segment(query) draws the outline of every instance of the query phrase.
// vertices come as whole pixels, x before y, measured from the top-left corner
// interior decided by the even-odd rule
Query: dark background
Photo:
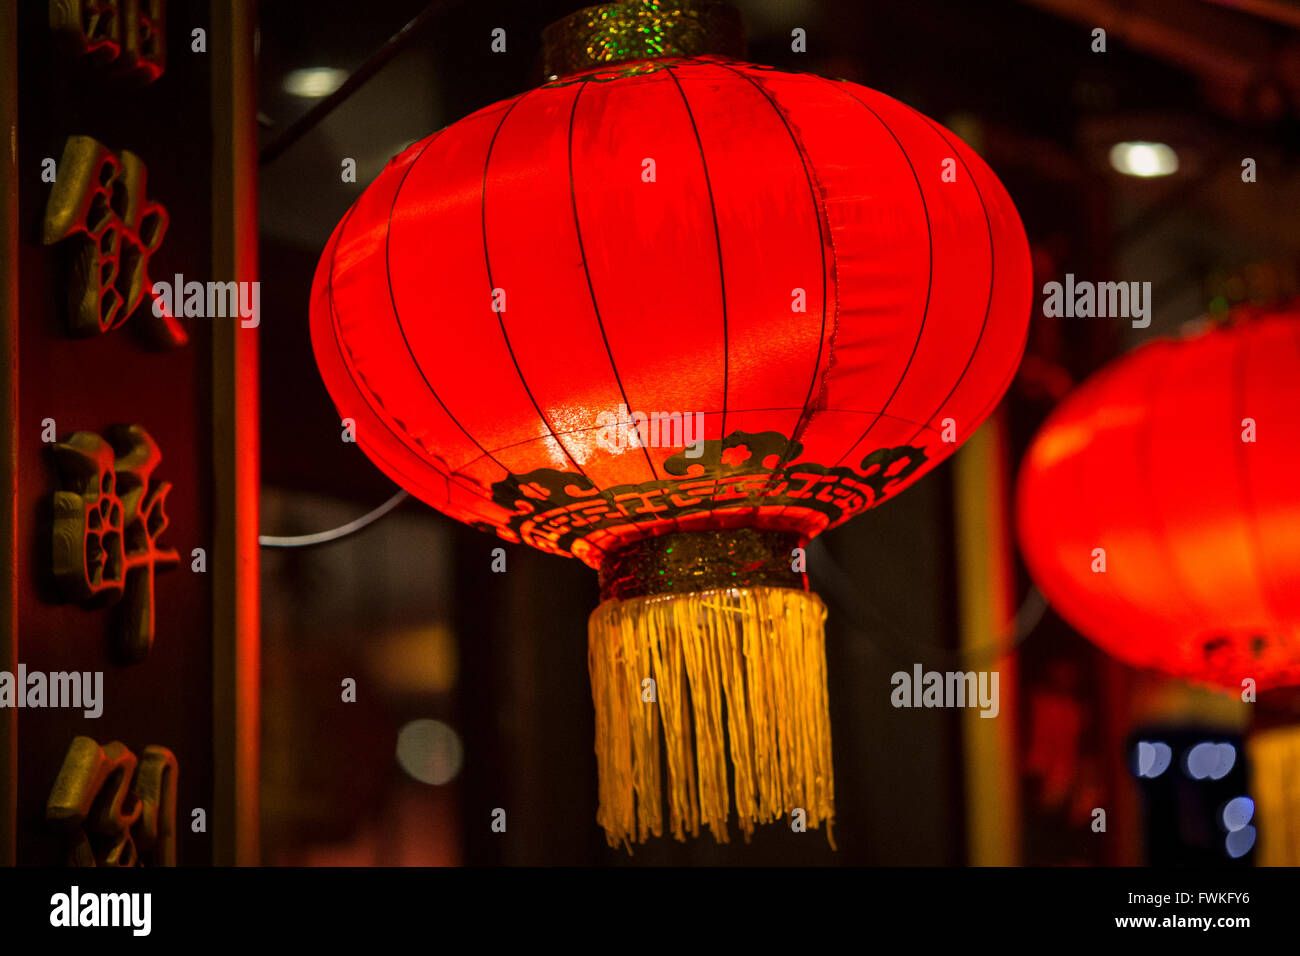
[[[888,675],[917,661],[937,670],[959,665],[952,465],[947,463],[900,498],[827,535],[810,554],[810,579],[831,606],[827,645],[837,784],[836,854],[820,834],[761,827],[751,845],[655,840],[632,856],[606,848],[595,820],[593,725],[586,667],[586,617],[598,601],[594,575],[583,565],[507,545],[411,502],[358,536],[308,552],[264,555],[264,859],[269,862],[589,864],[593,863],[961,864],[970,861],[958,712],[892,709]],[[1013,458],[1070,385],[1137,341],[1244,300],[1269,301],[1296,294],[1300,245],[1293,218],[1300,207],[1300,19],[1289,4],[1260,2],[1250,14],[1210,0],[1080,0],[863,2],[859,0],[739,0],[755,62],[853,80],[895,96],[952,128],[983,154],[1015,199],[1032,243],[1037,286],[1066,274],[1153,282],[1153,326],[1031,318],[1028,356],[1004,406]],[[377,505],[395,490],[355,447],[339,441],[338,419],[314,368],[306,312],[316,258],[339,217],[392,154],[419,137],[540,81],[539,30],[577,7],[574,3],[438,2],[435,22],[326,119],[261,170],[263,531],[283,535],[332,527]],[[1049,612],[1020,628],[1020,694],[1059,693],[1078,708],[1086,732],[1074,787],[1114,808],[1110,840],[1096,839],[1075,811],[1049,804],[1032,774],[1021,772],[1018,858],[1030,864],[1148,862],[1163,818],[1146,816],[1127,764],[1127,735],[1151,717],[1152,685],[1102,656]],[[323,0],[309,5],[262,2],[259,83],[264,148],[316,102],[284,91],[290,70],[321,65],[352,72],[425,5],[421,2]],[[460,773],[442,787],[414,782],[393,759],[397,729],[419,717],[450,725],[464,749]],[[1162,140],[1178,150],[1179,173],[1151,181],[1120,176],[1106,162],[1109,145],[1124,140]],[[339,680],[358,678],[358,703],[339,702]],[[490,573],[492,548],[506,547],[509,573]],[[1028,703],[1021,714],[1021,753],[1035,733]],[[1242,186],[1240,163],[1255,157],[1259,182]],[[343,157],[357,160],[358,183],[339,182]],[[1107,28],[1107,53],[1091,52],[1093,27]],[[807,30],[807,54],[790,52],[793,28]],[[507,53],[490,53],[490,32],[506,29]],[[507,809],[508,833],[491,832],[490,813]],[[1033,602],[1022,570],[1015,600]]]

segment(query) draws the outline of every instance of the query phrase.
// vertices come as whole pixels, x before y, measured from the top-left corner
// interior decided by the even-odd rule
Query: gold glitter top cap
[[[542,31],[544,74],[549,78],[564,76],[597,67],[630,61],[711,54],[740,58],[745,56],[745,41],[740,15],[733,7],[717,0],[625,0],[585,8],[553,23]]]

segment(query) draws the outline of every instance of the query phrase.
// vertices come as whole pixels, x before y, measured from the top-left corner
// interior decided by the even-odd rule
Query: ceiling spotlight
[[[1178,170],[1178,158],[1174,150],[1166,144],[1153,142],[1121,142],[1112,146],[1109,155],[1110,163],[1115,170],[1126,175],[1146,178],[1170,175]]]
[[[284,85],[285,90],[292,95],[305,98],[319,98],[327,96],[339,88],[347,77],[346,71],[336,68],[320,67],[293,70],[285,76]]]

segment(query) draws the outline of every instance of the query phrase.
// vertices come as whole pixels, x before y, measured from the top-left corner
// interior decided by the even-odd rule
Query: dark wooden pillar
[[[260,681],[259,596],[259,423],[258,330],[233,322],[214,327],[212,349],[212,407],[213,475],[218,510],[214,516],[214,547],[221,559],[213,568],[214,863],[248,866],[259,862],[259,709]],[[258,279],[256,80],[254,56],[256,0],[231,0],[213,5],[212,36],[214,52],[211,91],[213,130],[212,233],[213,271],[216,281],[252,282]]]

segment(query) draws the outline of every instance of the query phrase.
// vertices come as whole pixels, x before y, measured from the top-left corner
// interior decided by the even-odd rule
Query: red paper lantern
[[[616,649],[614,606],[690,587],[695,594],[775,586],[781,601],[732,609],[753,627],[759,618],[809,634],[808,660],[821,660],[821,606],[790,559],[793,547],[898,493],[949,455],[989,414],[1010,382],[1023,351],[1031,290],[1027,242],[1011,199],[987,165],[953,134],[904,104],[864,87],[712,56],[677,56],[581,70],[480,110],[396,156],[340,222],[322,255],[313,290],[310,331],[322,375],[341,415],[354,420],[360,447],[399,485],[453,518],[599,569],[606,602],[592,619],[592,669],[601,743],[602,821],[614,840],[629,836],[633,788],[650,815],[635,827],[657,833],[658,725],[625,727],[646,710],[623,705],[621,683],[654,671],[663,697],[677,667],[704,667],[678,645]],[[813,754],[782,738],[780,769],[732,749],[741,819],[769,819],[787,804],[811,807],[812,824],[830,812],[829,735],[819,724]],[[618,17],[643,18],[624,37],[631,47],[672,20],[658,5],[611,4],[612,13],[579,14],[593,58]],[[703,727],[724,690],[691,676],[695,721],[663,728],[668,748],[714,748]],[[672,828],[679,836],[702,814],[716,834],[727,805],[694,807],[695,786],[669,754]],[[715,599],[650,624],[651,605],[638,603],[635,624],[648,642],[723,613]],[[753,674],[725,692],[739,714],[763,708]],[[824,675],[809,663],[796,690],[824,717]],[[727,785],[700,756],[698,789],[705,805]],[[637,442],[616,424],[635,420]],[[760,795],[743,796],[752,772]]]
[[[480,110],[396,156],[340,222],[322,256],[313,294],[311,336],[324,379],[342,415],[355,419],[359,446],[399,485],[454,518],[599,567],[603,555],[639,537],[685,528],[754,525],[814,535],[890,497],[948,456],[991,412],[1016,370],[1027,328],[1029,263],[1023,230],[1009,197],[985,163],[954,135],[900,102],[861,86],[719,60],[653,61],[566,78]],[[683,458],[683,444],[612,452],[601,446],[598,414],[622,408],[643,413],[702,413],[708,452],[699,460]],[[710,485],[695,476],[760,479]]]
[[[1026,564],[1047,599],[1071,625],[1120,660],[1189,680],[1239,689],[1248,677],[1261,687],[1300,683],[1300,425],[1300,326],[1295,310],[1239,316],[1239,321],[1181,340],[1156,340],[1129,353],[1090,378],[1055,410],[1033,441],[1021,470],[1018,495],[1019,537]]]

